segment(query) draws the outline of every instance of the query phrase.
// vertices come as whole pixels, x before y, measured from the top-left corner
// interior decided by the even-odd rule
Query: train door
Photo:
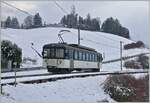
[[[73,54],[73,50],[70,49],[69,51],[70,61],[70,69],[74,70],[72,69],[74,69],[74,63]]]
[[[98,53],[97,58],[98,69],[100,69],[100,55]]]

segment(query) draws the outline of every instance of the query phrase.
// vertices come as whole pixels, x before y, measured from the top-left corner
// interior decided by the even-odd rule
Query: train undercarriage
[[[98,72],[101,70],[98,68],[86,68],[88,69],[82,68],[72,68],[74,69],[68,68],[62,68],[50,67],[52,68],[48,67],[47,66],[48,72],[51,72],[53,74],[65,74],[70,73],[74,71],[81,72]]]

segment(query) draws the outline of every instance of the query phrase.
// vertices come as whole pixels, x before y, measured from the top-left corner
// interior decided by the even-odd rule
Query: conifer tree
[[[39,14],[38,12],[37,15],[36,13],[33,19],[34,25],[34,27],[41,27],[42,25],[42,19]]]
[[[10,16],[8,16],[5,22],[5,26],[9,28],[11,27],[11,20]]]
[[[14,18],[12,18],[11,24],[11,28],[15,28],[16,29],[20,28],[18,20],[15,16]]]

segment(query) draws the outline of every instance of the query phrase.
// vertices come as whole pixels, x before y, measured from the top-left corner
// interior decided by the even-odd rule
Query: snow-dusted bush
[[[138,58],[137,61],[140,62],[143,69],[149,69],[149,57],[145,55],[141,54]]]
[[[145,46],[145,44],[141,41],[137,41],[136,43],[132,43],[124,45],[124,49],[127,50],[128,49],[141,48]]]
[[[124,67],[128,68],[137,69],[141,69],[142,68],[141,63],[135,60],[129,60],[124,62]]]
[[[124,67],[128,68],[137,69],[149,69],[149,57],[145,55],[141,54],[142,55],[138,55],[140,56],[138,57],[134,60],[128,60],[124,62]]]
[[[137,80],[134,76],[128,75],[112,75],[114,76],[109,76],[106,80],[104,84],[104,92],[108,94],[115,100],[119,102],[146,102],[150,99],[148,99],[149,95],[148,93],[149,89],[148,86],[149,80],[148,75],[142,78],[138,79]]]

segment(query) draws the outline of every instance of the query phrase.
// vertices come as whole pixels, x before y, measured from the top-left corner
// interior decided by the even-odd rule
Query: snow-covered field
[[[54,82],[50,82],[38,84],[21,84],[21,83],[15,86],[8,85],[4,86],[3,85],[3,89],[4,95],[1,96],[1,103],[75,103],[73,102],[82,103],[98,103],[104,100],[106,100],[110,102],[115,102],[109,95],[104,93],[103,86],[103,84],[108,76],[95,76],[93,77],[79,78],[75,78],[62,80],[58,80]],[[146,75],[147,74],[143,73],[141,74],[134,74],[135,77],[138,78],[142,77]]]
[[[28,64],[23,64],[23,67],[41,66],[42,64],[42,60],[31,48],[31,43],[34,43],[34,48],[41,53],[42,51],[42,47],[44,44],[53,43],[58,43],[59,41],[58,34],[60,30],[69,30],[72,32],[64,33],[63,38],[65,42],[70,43],[77,43],[77,33],[78,33],[77,29],[61,28],[48,27],[46,28],[41,28],[25,30],[19,29],[2,29],[1,33],[2,35],[1,36],[3,40],[10,40],[15,43],[20,47],[22,48],[23,56],[24,57],[29,57],[38,61],[36,65]],[[123,44],[127,44],[133,42],[133,41],[127,39],[119,36],[113,35],[108,33],[96,32],[81,30],[81,45],[87,46],[95,49],[99,52],[103,54],[104,58],[104,61],[119,58],[120,56],[120,41],[123,41]],[[144,48],[139,48],[141,49],[123,50],[123,56],[133,55],[141,53],[149,52],[149,50]],[[113,65],[111,64],[104,65],[102,69],[104,68],[104,71],[113,69],[113,71],[115,66],[117,71],[120,67],[120,64],[118,63],[114,63]],[[111,68],[106,68],[108,67],[113,67]]]
[[[112,101],[114,101],[108,96],[110,95],[105,94],[102,88],[102,84],[106,78],[106,76],[98,76],[96,77],[78,78],[69,79],[63,80],[59,80],[56,82],[51,82],[39,84],[20,84],[15,87],[14,86],[10,86],[8,85],[3,87],[4,90],[6,94],[3,96],[2,97],[1,103],[58,103],[63,102],[67,103],[71,102],[84,103],[97,103],[97,101],[107,100],[111,102]]]

